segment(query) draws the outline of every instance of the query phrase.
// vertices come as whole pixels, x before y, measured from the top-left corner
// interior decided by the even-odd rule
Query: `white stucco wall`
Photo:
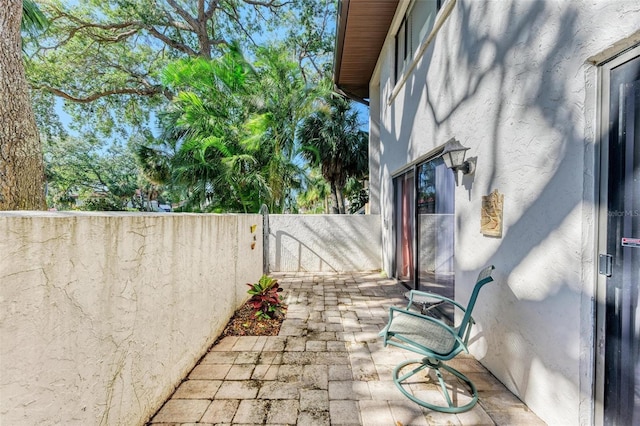
[[[273,272],[302,271],[320,272],[343,271],[373,271],[381,269],[381,248],[380,217],[376,215],[281,215],[269,215],[269,270]]]
[[[393,257],[393,198],[392,173],[454,137],[470,148],[466,156],[477,162],[477,172],[461,179],[456,189],[456,298],[466,303],[479,269],[488,264],[496,264],[497,284],[484,288],[473,316],[479,321],[472,346],[473,354],[545,421],[554,425],[592,424],[594,322],[592,298],[595,290],[595,161],[595,67],[586,61],[617,42],[631,37],[639,30],[640,12],[637,1],[493,1],[457,0],[452,12],[396,97],[392,99],[395,28],[391,29],[371,83],[371,112],[379,111],[371,127],[379,128],[380,149],[370,159],[379,175],[372,177],[372,200],[378,200],[383,230],[383,268],[390,270]],[[505,195],[503,238],[490,238],[480,235],[481,197],[496,189]]]
[[[261,215],[133,214],[93,214],[25,212],[0,212],[0,425],[142,425],[155,412],[214,341],[238,306],[247,299],[245,283],[257,280],[262,272]],[[255,249],[251,249],[253,235],[257,235]],[[255,224],[257,228],[252,235],[250,226]]]

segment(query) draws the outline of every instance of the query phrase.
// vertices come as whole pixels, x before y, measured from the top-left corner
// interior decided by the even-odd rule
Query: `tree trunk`
[[[331,213],[334,214],[339,214],[339,204],[337,188],[336,184],[332,181],[330,184],[331,188],[331,192],[332,206]]]
[[[22,60],[21,37],[22,0],[7,0],[0,9],[0,210],[46,210],[46,204],[44,188],[44,169],[42,149],[29,95],[29,91]]]
[[[346,214],[345,205],[343,192],[342,190],[343,188],[338,185],[336,185],[336,189],[338,204],[338,213],[341,214]]]

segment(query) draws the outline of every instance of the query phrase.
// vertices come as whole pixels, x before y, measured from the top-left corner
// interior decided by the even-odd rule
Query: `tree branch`
[[[146,28],[152,36],[158,39],[163,42],[169,46],[186,54],[192,57],[199,56],[199,53],[194,50],[188,46],[182,43],[180,43],[168,37],[160,32],[153,26],[148,26]]]
[[[206,25],[205,14],[205,9],[204,4],[205,0],[198,0],[198,8],[197,6],[198,12],[198,21],[201,22],[205,22],[205,26]]]
[[[34,84],[33,88],[47,91],[55,95],[76,103],[89,103],[101,98],[113,95],[129,95],[152,96],[158,94],[164,94],[164,93],[161,87],[136,88],[125,88],[108,90],[101,92],[97,92],[85,97],[80,97],[74,96],[63,91],[46,85],[36,86]]]
[[[127,21],[119,23],[110,23],[102,24],[98,23],[88,22],[55,8],[54,10],[60,15],[55,17],[54,16],[53,21],[63,17],[74,23],[79,25],[78,29],[85,28],[94,28],[106,30],[112,30],[123,29],[128,28],[133,26],[138,28],[142,27],[142,22],[138,21]]]
[[[51,18],[51,23],[64,19],[77,26],[70,26],[68,29],[68,34],[54,45],[50,47],[43,47],[38,50],[50,50],[61,46],[67,43],[79,32],[86,30],[88,37],[99,42],[107,42],[116,43],[131,36],[136,34],[142,27],[141,21],[129,21],[118,23],[110,23],[104,24],[88,22],[65,12],[57,8],[52,8],[56,15]],[[91,31],[92,29],[115,32],[115,35],[110,36],[101,35]],[[122,33],[117,30],[127,30]]]
[[[107,37],[96,34],[93,34],[92,37],[94,40],[109,43],[116,43],[124,39],[137,34],[140,30],[139,28],[135,28],[129,31],[124,32],[112,37]]]
[[[215,12],[219,7],[219,0],[211,0],[210,4],[209,2],[209,7],[206,9],[205,14],[206,19],[208,20],[212,18]]]
[[[182,22],[180,22],[172,18],[170,14],[167,12],[165,12],[165,16],[167,19],[167,24],[165,25],[175,28],[179,30],[190,31],[194,31],[191,27],[186,24]]]
[[[293,3],[293,1],[289,1],[285,2],[282,3],[277,0],[264,1],[250,0],[243,0],[244,3],[256,6],[261,6],[271,8],[279,8],[285,6],[285,5]]]
[[[225,14],[239,26],[241,31],[245,34],[250,41],[256,46],[258,45],[253,38],[250,32],[246,30],[242,24],[240,23],[238,14],[234,7],[234,10],[235,14],[231,14],[227,11],[225,10],[221,11]]]
[[[198,26],[197,20],[193,17],[185,10],[181,7],[173,0],[166,0],[169,5],[174,8],[175,11],[195,30]]]

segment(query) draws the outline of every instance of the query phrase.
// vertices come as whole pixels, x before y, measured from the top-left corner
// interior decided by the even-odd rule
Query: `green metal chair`
[[[388,325],[379,333],[384,340],[384,345],[393,345],[423,355],[424,358],[402,362],[394,369],[393,376],[394,381],[399,390],[407,397],[421,406],[445,413],[457,413],[467,411],[475,405],[478,399],[477,389],[470,379],[452,367],[443,362],[453,358],[462,351],[468,352],[467,345],[473,320],[471,314],[480,290],[486,284],[493,281],[491,275],[495,267],[491,265],[482,270],[479,275],[471,296],[466,308],[455,301],[440,295],[413,290],[409,294],[409,302],[406,309],[394,307],[390,308]],[[411,383],[409,379],[426,368],[434,369],[448,405],[439,405],[419,399],[408,388]],[[460,324],[456,327],[452,327],[446,324],[442,320],[410,310],[414,303],[414,299],[425,300],[425,298],[451,304],[462,311],[464,315]],[[457,377],[469,387],[471,395],[471,401],[463,405],[454,404],[445,384],[441,368]],[[401,371],[410,364],[419,364],[405,374],[400,375]]]

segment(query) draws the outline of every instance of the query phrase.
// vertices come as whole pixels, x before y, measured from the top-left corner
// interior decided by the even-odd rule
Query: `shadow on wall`
[[[492,369],[497,369],[495,363],[501,363],[500,370],[505,373],[499,377],[507,387],[522,398],[527,397],[530,401],[568,401],[568,396],[572,399],[578,392],[579,383],[575,380],[580,374],[580,336],[576,335],[575,328],[566,326],[574,323],[581,310],[580,301],[580,293],[574,290],[568,282],[555,282],[553,291],[543,300],[526,300],[508,284],[509,271],[503,271],[496,269],[494,273],[495,283],[483,289],[478,299],[481,306],[474,316],[482,315],[481,329],[477,326],[468,345],[486,355],[478,357]],[[540,368],[550,372],[554,378],[553,386],[547,388],[548,377],[539,376]],[[513,311],[519,312],[518,324],[511,325]],[[537,324],[523,332],[519,324]],[[544,305],[544,312],[554,312],[541,318],[540,308]],[[538,345],[539,351],[532,351],[531,345]],[[576,300],[575,304],[567,304],[567,300]],[[590,398],[589,394],[582,393],[582,397]],[[543,394],[541,386],[546,390]]]
[[[502,332],[487,336],[487,345],[491,348],[484,361],[494,371],[504,371],[502,378],[507,386],[535,408],[552,401],[566,400],[566,396],[581,393],[580,364],[584,345],[575,329],[558,325],[574,324],[581,316],[581,282],[558,282],[557,277],[579,276],[573,265],[580,260],[575,251],[580,250],[581,230],[569,233],[565,224],[570,215],[578,221],[584,188],[583,175],[575,170],[585,170],[584,136],[579,129],[584,129],[584,111],[571,103],[571,91],[584,86],[582,62],[567,60],[566,54],[582,43],[577,26],[578,10],[569,6],[557,19],[543,2],[526,3],[527,10],[517,10],[522,4],[511,4],[504,36],[496,39],[489,34],[474,33],[470,22],[473,15],[491,14],[491,10],[473,5],[462,9],[463,34],[457,61],[462,61],[470,72],[463,97],[448,111],[436,112],[438,108],[432,100],[427,100],[438,124],[444,123],[468,100],[490,89],[494,92],[494,118],[486,123],[492,127],[489,138],[494,142],[485,148],[493,168],[486,171],[491,175],[477,193],[489,193],[491,189],[505,185],[505,168],[510,168],[501,152],[510,152],[521,159],[526,158],[521,169],[511,173],[510,191],[519,193],[520,203],[527,206],[516,221],[508,225],[504,238],[485,257],[496,259],[495,264],[503,273],[503,285],[489,290],[492,301],[486,307],[484,319],[503,320],[493,328]],[[550,148],[544,156],[532,157],[526,155],[541,135],[534,136],[532,129],[544,129],[544,143]],[[543,42],[540,30],[549,22],[555,22],[557,31],[553,42]],[[557,249],[556,237],[575,242],[570,253],[550,250]],[[550,375],[555,375],[553,392],[544,396],[539,395]],[[530,186],[532,171],[544,177],[543,187]],[[543,57],[536,62],[529,62],[523,52],[529,49]],[[464,234],[470,223],[459,217],[457,227]],[[445,68],[450,71],[460,66],[448,58]],[[534,375],[542,369],[549,372],[545,379]],[[460,88],[447,87],[445,91],[452,93]],[[523,288],[533,282],[536,288]],[[550,47],[543,53],[541,44]],[[503,83],[494,86],[496,77]],[[516,128],[524,126],[520,135]],[[537,271],[537,280],[530,272]]]
[[[329,261],[323,258],[321,254],[294,236],[284,231],[277,231],[275,234],[276,243],[275,264],[270,270],[281,272],[282,271],[323,271],[330,271],[337,272],[337,269],[332,266]]]
[[[296,272],[300,271],[313,272],[347,272],[380,270],[381,264],[381,251],[380,220],[378,215],[270,215],[270,257],[269,264],[271,272]]]
[[[583,7],[578,3],[457,1],[455,25],[445,25],[406,84],[404,102],[393,113],[424,108],[431,125],[424,138],[432,137],[434,146],[454,134],[463,142],[470,137],[480,152],[478,169],[487,175],[467,188],[474,200],[496,188],[507,188],[517,219],[506,225],[504,239],[486,244],[483,251],[473,255],[479,262],[494,263],[503,274],[502,285],[487,289],[485,300],[490,299],[482,315],[488,329],[501,330],[488,338],[489,353],[485,361],[493,371],[505,372],[511,390],[539,408],[550,401],[572,400],[577,391],[588,398],[590,376],[581,379],[590,367],[592,336],[590,289],[582,282],[583,252],[592,243],[581,228],[594,192],[593,147],[597,148],[585,117],[593,116],[594,105],[585,103],[585,59],[608,45],[597,46],[597,36],[604,26],[596,18],[595,8]],[[383,141],[410,141],[424,116],[404,113],[396,129],[381,128]],[[473,212],[458,214],[458,235],[471,236],[477,232]],[[553,374],[562,384],[543,396],[537,394]],[[416,143],[406,146],[407,162],[415,159]],[[476,271],[463,271],[461,277],[467,283]],[[608,16],[613,16],[616,5],[606,6]],[[547,370],[546,377],[535,377],[542,370]],[[493,22],[494,26],[483,26],[482,22]]]

